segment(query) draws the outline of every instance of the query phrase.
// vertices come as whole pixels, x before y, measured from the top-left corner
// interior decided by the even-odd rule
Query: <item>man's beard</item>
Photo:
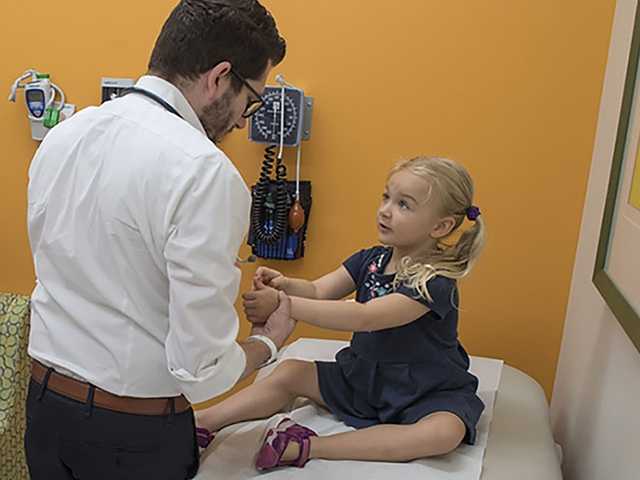
[[[199,118],[209,139],[216,143],[220,141],[223,137],[234,128],[231,121],[232,113],[230,106],[231,100],[234,95],[229,89],[220,98],[214,101],[203,109],[202,113]]]

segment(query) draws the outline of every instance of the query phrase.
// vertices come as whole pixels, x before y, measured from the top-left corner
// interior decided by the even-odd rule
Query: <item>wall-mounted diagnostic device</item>
[[[101,80],[101,103],[111,100],[118,97],[123,90],[135,85],[135,81],[130,78],[125,78],[103,77]]]
[[[66,103],[64,91],[52,82],[48,73],[42,73],[30,68],[13,83],[8,100],[15,103],[18,89],[24,89],[27,114],[31,124],[32,139],[40,141],[43,139],[50,129],[75,112],[75,105]]]
[[[275,80],[280,86],[266,86],[262,96],[264,104],[251,118],[249,137],[251,141],[267,144],[259,180],[252,188],[251,224],[248,241],[254,255],[264,258],[290,260],[301,258],[304,254],[306,233],[311,206],[311,182],[300,180],[301,142],[310,138],[311,118],[313,99],[304,95],[304,91],[287,83],[282,76],[278,75]],[[286,167],[283,162],[284,147],[296,147],[296,181],[287,181]]]

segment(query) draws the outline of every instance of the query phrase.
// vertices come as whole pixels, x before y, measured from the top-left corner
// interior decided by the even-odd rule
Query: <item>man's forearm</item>
[[[270,358],[270,350],[262,341],[250,341],[248,342],[239,342],[239,344],[245,353],[246,359],[245,369],[240,379],[241,380],[253,373],[258,367]]]
[[[246,356],[246,362],[245,369],[241,378],[244,378],[253,372],[261,365],[271,358],[272,349],[280,349],[285,343],[287,339],[295,327],[295,323],[290,314],[290,300],[284,292],[278,292],[279,304],[277,309],[268,317],[266,322],[262,325],[253,325],[251,334],[259,337],[238,343],[244,351]],[[267,342],[259,338],[261,336],[267,337],[272,342]]]

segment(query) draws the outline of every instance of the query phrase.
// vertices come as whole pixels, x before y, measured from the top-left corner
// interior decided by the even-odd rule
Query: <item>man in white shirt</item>
[[[148,72],[125,97],[83,110],[51,131],[37,152],[29,170],[28,225],[37,281],[33,294],[29,354],[35,359],[27,404],[26,455],[32,479],[182,479],[194,477],[199,463],[191,403],[206,401],[230,389],[237,381],[273,358],[294,327],[286,299],[265,325],[254,328],[248,340],[237,343],[238,319],[234,308],[240,277],[235,257],[248,227],[251,194],[238,171],[215,143],[234,128],[244,128],[248,117],[263,105],[260,97],[269,71],[285,56],[285,45],[270,14],[255,0],[182,0],[167,19],[152,53]]]

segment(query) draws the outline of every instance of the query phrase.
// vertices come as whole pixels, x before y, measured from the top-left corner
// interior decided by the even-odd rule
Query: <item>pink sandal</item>
[[[282,466],[290,466],[303,467],[309,459],[310,449],[310,438],[318,435],[314,431],[308,428],[294,422],[289,418],[285,418],[279,422],[275,428],[269,428],[264,439],[261,447],[257,455],[255,464],[257,469],[263,471]],[[290,441],[294,441],[300,445],[300,453],[297,459],[290,461],[283,461],[282,456],[286,449]]]
[[[211,432],[207,429],[202,427],[196,427],[196,436],[198,447],[205,449],[211,442],[215,438],[215,434]]]

